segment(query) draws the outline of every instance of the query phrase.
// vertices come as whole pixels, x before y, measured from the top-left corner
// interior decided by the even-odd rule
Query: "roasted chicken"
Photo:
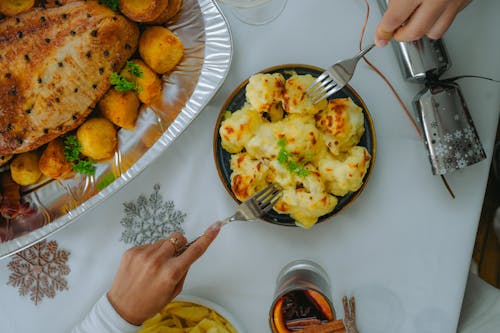
[[[109,77],[112,72],[119,72],[135,51],[138,43],[139,30],[136,24],[108,8],[93,1],[75,1],[60,7],[50,8],[35,8],[23,14],[0,21],[0,156],[20,153],[33,150],[80,125],[90,113],[92,109],[110,87]]]

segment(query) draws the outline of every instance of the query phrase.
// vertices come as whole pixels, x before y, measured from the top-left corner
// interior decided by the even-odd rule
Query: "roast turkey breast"
[[[136,24],[108,8],[93,1],[76,1],[57,8],[35,8],[16,17],[11,17],[0,21],[0,156],[20,153],[32,150],[75,128],[84,121],[98,101],[110,87],[109,76],[114,71],[119,72],[136,49],[139,35],[139,30]]]

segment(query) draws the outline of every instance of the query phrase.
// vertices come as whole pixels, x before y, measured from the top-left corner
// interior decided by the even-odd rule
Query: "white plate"
[[[243,330],[242,326],[238,321],[234,315],[227,310],[221,306],[213,302],[203,298],[197,296],[185,294],[181,294],[172,301],[188,302],[204,306],[213,310],[230,322],[232,326],[236,329],[238,333],[245,333],[245,330]]]

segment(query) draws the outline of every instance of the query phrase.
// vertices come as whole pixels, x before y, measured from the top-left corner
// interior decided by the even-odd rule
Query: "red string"
[[[423,137],[420,129],[411,114],[394,87],[385,75],[371,62],[364,55],[363,59],[373,71],[374,71],[381,77],[391,90],[406,114],[412,125],[416,131],[420,139]],[[370,13],[370,6],[368,0],[364,0],[367,8],[365,18],[360,37],[359,44],[359,49],[362,50],[362,42],[364,38],[369,17]]]

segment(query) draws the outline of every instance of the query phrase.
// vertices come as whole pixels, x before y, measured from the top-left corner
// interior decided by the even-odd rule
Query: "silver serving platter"
[[[184,0],[181,12],[166,25],[183,41],[185,48],[185,55],[181,63],[169,74],[163,77],[163,86],[162,97],[149,107],[145,107],[141,112],[134,131],[119,130],[119,147],[113,159],[105,163],[98,164],[94,177],[77,177],[63,181],[45,180],[33,187],[22,189],[24,200],[30,203],[37,211],[34,215],[21,217],[7,222],[8,237],[6,241],[0,243],[0,259],[13,254],[40,241],[66,226],[107,199],[140,173],[167,149],[170,145],[189,125],[208,103],[222,84],[229,70],[232,58],[232,38],[227,22],[214,0]],[[111,183],[103,188],[112,179]]]

